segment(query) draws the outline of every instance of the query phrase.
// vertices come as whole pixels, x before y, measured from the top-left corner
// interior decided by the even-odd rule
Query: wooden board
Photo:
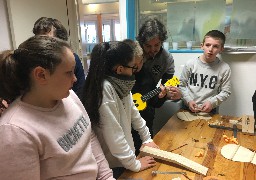
[[[205,175],[207,174],[208,168],[202,165],[180,155],[162,150],[146,146],[145,145],[141,151],[142,155],[146,156],[146,155],[159,159],[171,162],[177,164],[186,168],[194,172]]]

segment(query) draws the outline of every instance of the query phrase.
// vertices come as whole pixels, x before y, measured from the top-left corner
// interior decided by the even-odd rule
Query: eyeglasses
[[[133,73],[137,71],[138,69],[138,68],[135,64],[134,66],[122,65],[122,66],[127,68],[131,68]]]

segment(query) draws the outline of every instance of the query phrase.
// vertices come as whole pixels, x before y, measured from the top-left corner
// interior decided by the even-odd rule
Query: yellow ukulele
[[[161,92],[161,91],[160,87],[159,87],[155,89],[142,96],[140,93],[137,93],[133,94],[133,101],[138,110],[140,111],[144,110],[147,106],[147,105],[146,101],[150,99]],[[180,84],[180,82],[178,78],[176,77],[178,76],[173,76],[172,79],[169,80],[163,85],[168,86],[176,86]]]

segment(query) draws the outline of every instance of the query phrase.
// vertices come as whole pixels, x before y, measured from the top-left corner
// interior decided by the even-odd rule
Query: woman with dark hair
[[[36,35],[47,35],[52,37],[56,37],[66,41],[68,40],[68,33],[66,29],[62,23],[58,20],[56,19],[45,17],[41,17],[34,23],[33,32]],[[75,93],[77,94],[79,98],[81,97],[82,89],[83,86],[85,81],[85,76],[83,66],[79,57],[76,53],[73,53],[75,57],[76,65],[75,69],[75,73],[77,80],[74,84],[72,88]]]
[[[113,174],[109,167],[96,136],[91,129],[91,123],[86,111],[78,97],[71,89],[76,79],[74,74],[75,64],[75,59],[70,47],[65,41],[47,36],[34,36],[24,42],[14,51],[9,50],[0,53],[0,97],[10,100],[10,105],[3,113],[0,120],[0,179],[4,179],[19,180],[24,179],[28,180],[51,179],[74,179],[78,180],[91,179],[113,179]]]
[[[122,42],[98,43],[93,49],[91,55],[91,62],[88,75],[86,79],[82,101],[95,128],[95,131],[102,146],[105,155],[109,163],[111,168],[113,168],[114,177],[117,178],[123,172],[124,168],[137,172],[153,166],[155,166],[155,160],[151,157],[147,156],[136,160],[135,150],[131,131],[131,127],[138,131],[144,145],[146,145],[158,148],[151,138],[146,123],[139,113],[133,102],[132,97],[131,90],[135,82],[134,73],[137,69],[135,62],[134,52],[132,47],[126,43]]]
[[[139,30],[139,33],[136,39],[140,44],[144,51],[146,51],[145,56],[146,54],[147,58],[151,57],[152,58],[161,50],[162,44],[168,38],[166,29],[162,22],[161,23],[158,19],[154,18],[155,19],[149,19],[145,21],[142,25]],[[152,40],[159,40],[157,46],[154,51],[146,50],[144,46]]]
[[[157,19],[149,19],[143,23],[136,38],[143,50],[143,54],[144,58],[143,61],[143,65],[140,71],[135,74],[136,82],[132,90],[132,94],[139,93],[144,95],[151,91],[155,89],[160,80],[162,85],[168,80],[172,78],[174,74],[174,60],[172,56],[168,51],[163,48],[163,43],[167,38],[167,31],[165,27],[162,22]],[[168,87],[169,93],[163,98],[159,96],[155,96],[147,101],[147,107],[142,111],[140,111],[141,116],[145,119],[151,134],[153,135],[153,123],[155,116],[155,108],[161,107],[167,99],[176,100],[181,98],[181,93],[177,87]],[[141,146],[141,141],[139,137],[137,132],[133,131],[133,135],[136,149],[136,153],[138,153]]]

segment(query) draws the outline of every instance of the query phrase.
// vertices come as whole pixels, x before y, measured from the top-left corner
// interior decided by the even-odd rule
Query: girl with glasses
[[[134,50],[131,46],[123,42],[112,42],[110,43],[101,43],[96,45],[92,51],[91,56],[91,62],[88,75],[86,79],[82,101],[88,113],[101,144],[105,155],[111,168],[113,168],[114,177],[118,178],[124,170],[124,168],[137,172],[145,169],[154,166],[156,162],[153,158],[148,156],[136,159],[134,144],[131,132],[132,127],[139,132],[143,144],[153,147],[158,148],[151,138],[150,134],[145,121],[140,115],[133,102],[131,90],[135,82],[134,74],[137,69],[135,62]]]

